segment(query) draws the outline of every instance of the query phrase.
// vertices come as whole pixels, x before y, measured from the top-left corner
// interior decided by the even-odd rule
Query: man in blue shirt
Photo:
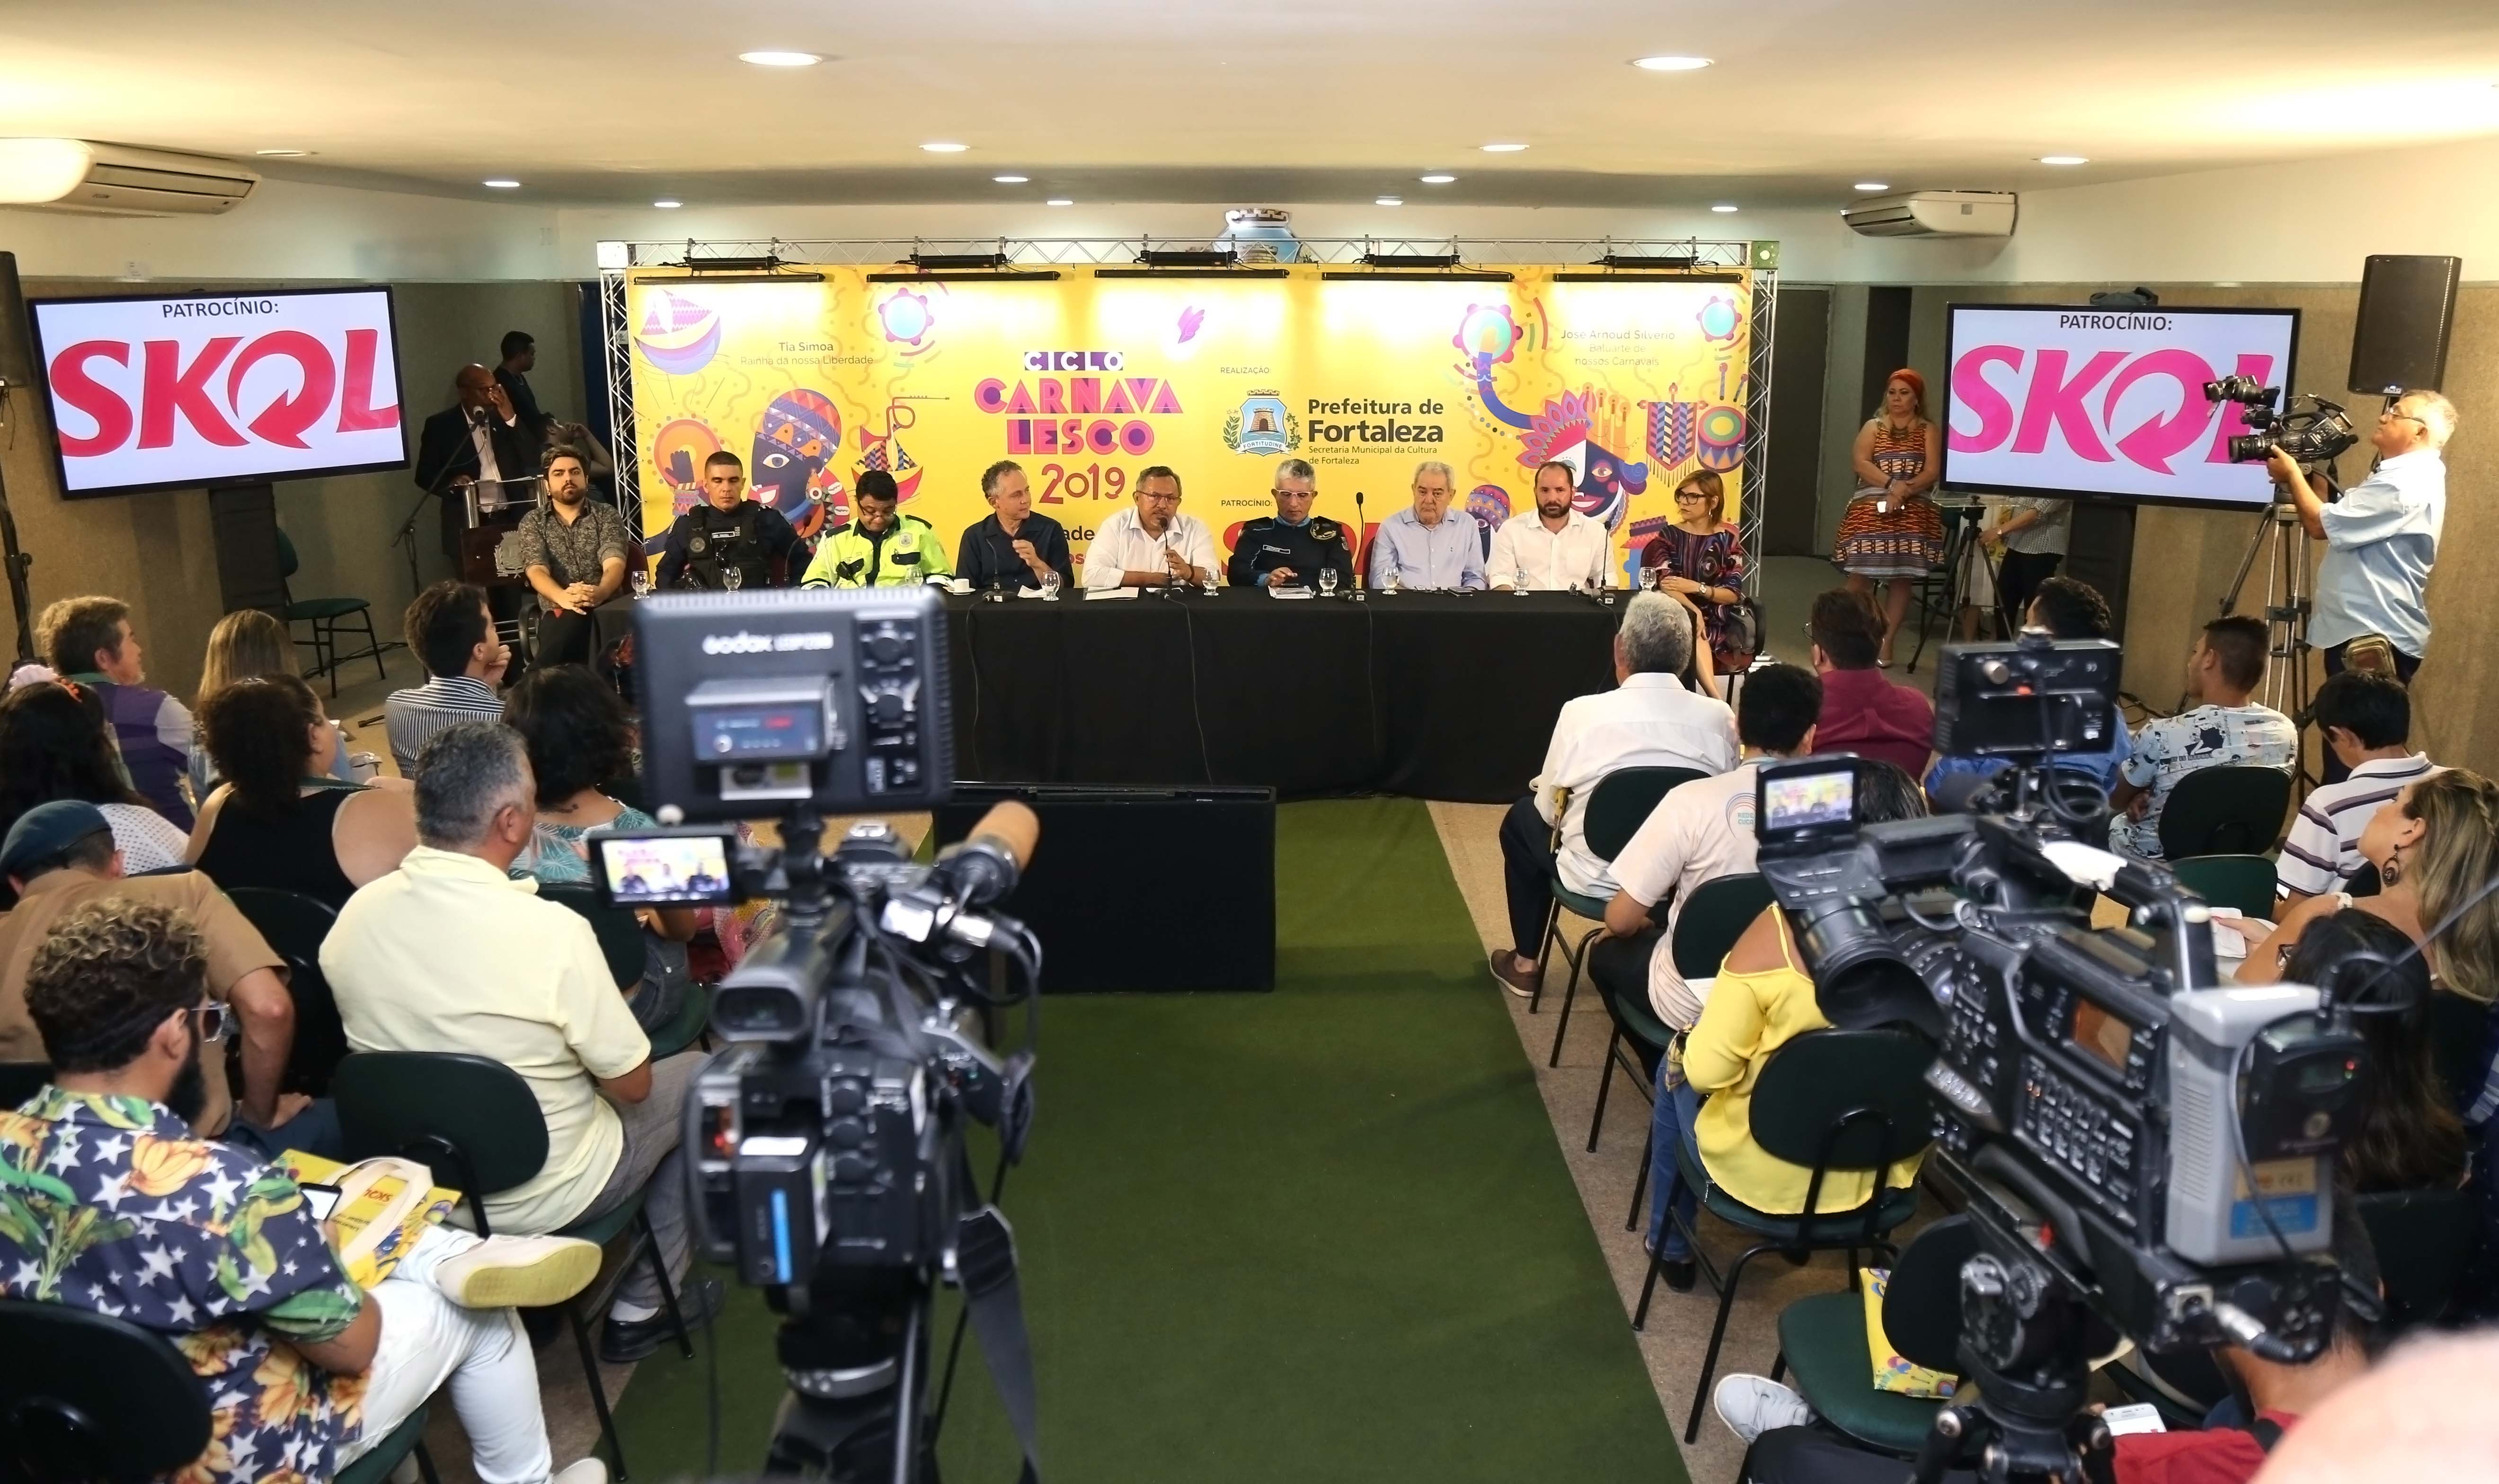
[[[1454,475],[1448,464],[1429,460],[1417,466],[1412,483],[1412,506],[1385,517],[1373,538],[1368,564],[1368,585],[1375,590],[1389,586],[1392,573],[1399,588],[1409,590],[1482,590],[1487,584],[1481,529],[1473,516],[1454,508]]]

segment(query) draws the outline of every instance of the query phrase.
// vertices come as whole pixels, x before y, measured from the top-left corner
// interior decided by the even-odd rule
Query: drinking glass
[[[1056,599],[1059,596],[1062,584],[1059,574],[1055,568],[1046,572],[1040,579],[1041,594],[1045,599]]]
[[[648,595],[651,589],[651,575],[647,568],[637,565],[629,574],[630,584],[633,597],[639,598]]]
[[[742,585],[742,569],[734,565],[725,567],[722,578],[728,591],[738,591]]]
[[[1332,597],[1336,591],[1340,576],[1333,566],[1322,566],[1318,574],[1318,581],[1320,592],[1323,597]]]

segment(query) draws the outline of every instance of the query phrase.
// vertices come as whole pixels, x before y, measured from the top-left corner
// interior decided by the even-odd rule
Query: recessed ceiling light
[[[925,151],[935,153],[951,153],[963,152],[969,147],[959,142],[926,142],[919,146]]]
[[[1711,58],[1683,55],[1656,55],[1633,59],[1631,65],[1643,70],[1658,72],[1684,72],[1701,70],[1711,65]]]
[[[1890,189],[1887,183],[1879,182],[1857,182],[1853,188],[1859,191],[1871,192],[1877,192]]]
[[[1478,146],[1482,152],[1503,153],[1523,151],[1529,147],[1526,144],[1514,143],[1493,143]]]
[[[1046,201],[1045,205],[1052,207],[1070,207],[1075,204],[1071,198],[1051,198]]]
[[[1395,207],[1402,206],[1402,198],[1395,196],[1380,196],[1377,198],[1374,205],[1381,207]]]
[[[752,65],[767,67],[793,68],[816,65],[825,59],[822,55],[801,51],[763,49],[741,52],[737,58]]]
[[[655,200],[652,204],[655,209],[671,210],[678,209],[683,205],[679,201],[670,199]]]
[[[314,151],[299,148],[263,148],[255,151],[257,155],[267,157],[302,157],[311,155]]]
[[[992,177],[995,183],[1008,184],[1027,183],[1028,177],[1022,175],[1000,175]]]
[[[1710,209],[1714,213],[1732,213],[1738,210],[1738,207],[1734,204],[1721,203],[1712,205]]]
[[[2038,162],[2044,165],[2063,167],[2080,166],[2089,163],[2088,157],[2076,155],[2051,155],[2038,157]]]
[[[1444,173],[1425,175],[1418,177],[1421,183],[1436,185],[1441,185],[1454,182],[1457,178],[1454,175]]]
[[[518,189],[522,183],[516,179],[501,178],[492,178],[482,181],[483,185],[490,188],[503,189]]]

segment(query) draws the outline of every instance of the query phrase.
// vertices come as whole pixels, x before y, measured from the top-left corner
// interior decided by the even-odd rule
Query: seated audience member
[[[2466,1176],[2467,1148],[2463,1123],[2433,1059],[2430,1034],[2432,977],[2406,931],[2383,918],[2352,907],[2311,920],[2284,966],[2282,978],[2289,983],[2335,988],[2346,999],[2369,986],[2355,1003],[2361,1010],[2399,1004],[2405,1009],[2358,1014],[2353,1019],[2368,1047],[2366,1097],[2359,1123],[2344,1143],[2341,1161],[2344,1183],[2358,1194],[2455,1187]]]
[[[205,1136],[243,1142],[269,1155],[285,1145],[331,1153],[340,1144],[335,1112],[322,1105],[308,1114],[308,1098],[279,1092],[294,1035],[294,1011],[281,959],[211,881],[196,871],[130,880],[100,812],[88,803],[63,800],[41,805],[18,819],[0,843],[0,873],[17,894],[17,906],[0,917],[0,1061],[43,1060],[36,1030],[23,1012],[27,967],[57,919],[97,902],[133,902],[178,909],[195,927],[204,946],[208,992],[231,1011],[239,1026],[243,1088],[240,1105],[231,1097],[225,1056],[210,1058],[202,1104],[188,1114],[192,1128]]]
[[[1535,469],[1532,509],[1513,514],[1495,529],[1482,570],[1494,589],[1504,591],[1585,591],[1606,586],[1613,569],[1607,528],[1575,507],[1575,474],[1570,465],[1550,460]]]
[[[922,585],[929,578],[949,576],[948,561],[942,540],[925,519],[900,512],[898,486],[891,472],[874,468],[860,475],[854,493],[853,519],[826,533],[802,576],[803,587],[864,588]]]
[[[53,1068],[53,1081],[16,1113],[0,1113],[0,1171],[20,1219],[0,1225],[0,1291],[16,1300],[61,1304],[113,1315],[174,1339],[198,1377],[212,1417],[209,1449],[177,1476],[187,1484],[243,1484],[246,1480],[327,1479],[388,1436],[447,1380],[481,1478],[506,1484],[548,1480],[552,1466],[532,1348],[510,1305],[562,1303],[596,1277],[600,1253],[586,1241],[477,1237],[431,1225],[371,1292],[354,1283],[293,1180],[253,1153],[198,1139],[194,1122],[206,1077],[227,1029],[226,1007],[207,995],[211,950],[183,912],[167,904],[118,900],[85,904],[58,919],[26,966],[26,1005]],[[557,1474],[566,1484],[597,1484],[606,1475],[595,1458]]]
[[[2057,640],[2104,639],[2112,636],[2112,618],[2104,597],[2089,585],[2068,577],[2051,575],[2037,584],[2023,622],[2027,629],[2042,629]],[[1986,780],[2011,765],[2006,758],[1990,757],[1945,756],[1938,758],[1924,781],[1928,792],[1938,808],[1955,809],[1976,790],[1976,783],[1958,783],[1962,779]],[[2109,748],[2103,752],[2059,754],[2055,763],[2058,771],[2088,774],[2103,795],[2116,784],[2118,768],[2130,754],[2130,740],[2121,720],[2113,730]]]
[[[2150,721],[2136,732],[2112,795],[2111,847],[2147,859],[2162,858],[2158,825],[2177,783],[2192,771],[2223,765],[2255,765],[2289,770],[2297,763],[2298,732],[2286,715],[2250,699],[2264,676],[2268,639],[2264,621],[2252,616],[2234,615],[2209,621],[2187,661],[2186,694],[2200,704],[2176,716]]]
[[[2424,755],[2410,749],[2411,710],[2407,687],[2390,675],[2348,670],[2328,678],[2316,694],[2312,710],[2327,750],[2348,769],[2345,781],[2319,786],[2302,803],[2276,861],[2280,891],[2287,904],[2337,890],[2360,868],[2359,836],[2382,805],[2394,799],[2403,785],[2437,771]]]
[[[503,707],[498,692],[513,654],[500,641],[484,590],[472,585],[447,579],[424,590],[409,606],[405,619],[406,640],[430,676],[422,686],[393,692],[385,702],[385,726],[395,765],[401,777],[413,779],[417,754],[432,733],[456,723],[500,720]]]
[[[548,447],[540,458],[546,501],[523,516],[517,531],[527,579],[536,596],[540,614],[533,663],[587,662],[597,658],[598,632],[595,612],[625,593],[629,559],[641,561],[640,543],[613,503],[590,498],[589,459],[582,450],[561,444]]]
[[[1558,715],[1542,768],[1527,796],[1512,804],[1500,831],[1513,950],[1491,952],[1489,965],[1492,976],[1514,995],[1529,997],[1539,983],[1544,920],[1554,874],[1572,890],[1610,898],[1617,887],[1606,864],[1587,850],[1581,825],[1589,798],[1602,779],[1618,769],[1640,766],[1675,766],[1716,776],[1736,766],[1738,749],[1733,715],[1723,701],[1689,691],[1677,675],[1690,662],[1696,630],[1689,610],[1662,594],[1637,594],[1626,607],[1613,646],[1617,689],[1570,700]],[[1556,789],[1567,790],[1558,856],[1551,847]]]
[[[583,666],[568,665],[532,671],[511,693],[505,722],[524,739],[536,791],[536,815],[532,845],[511,867],[511,874],[544,883],[589,883],[593,879],[586,836],[595,829],[629,831],[656,827],[652,817],[607,796],[600,786],[631,775],[633,767],[632,725],[615,691]],[[647,1031],[675,1017],[692,982],[686,946],[698,925],[698,914],[691,909],[637,909],[645,928],[646,969],[629,999],[635,1020]]]
[[[2330,1343],[2304,1366],[2266,1361],[2234,1344],[2215,1348],[2218,1364],[2233,1375],[2256,1416],[2256,1428],[2214,1427],[2187,1431],[2124,1434],[2113,1438],[2110,1461],[2117,1484],[2246,1484],[2261,1472],[2268,1481],[2278,1476],[2267,1465],[2272,1448],[2302,1436],[2301,1419],[2341,1390],[2360,1382],[2382,1339],[2347,1306],[2338,1312]],[[1866,1452],[1811,1423],[1815,1414],[1795,1390],[1757,1375],[1730,1374],[1715,1387],[1713,1399],[1720,1418],[1750,1446],[1740,1471],[1747,1484],[1908,1484],[1911,1467],[1900,1459]],[[2345,1281],[2366,1292],[2382,1291],[2379,1264],[2365,1226],[2347,1202],[2338,1202],[2332,1248]],[[1974,1484],[1980,1475],[1960,1468],[1942,1475],[1949,1484]]]
[[[1001,586],[1019,590],[1036,590],[1054,575],[1063,590],[1074,587],[1072,559],[1063,528],[1051,517],[1033,512],[1029,478],[1019,464],[1005,459],[989,466],[982,475],[982,492],[992,513],[965,529],[959,540],[955,572],[980,591]]]
[[[1412,502],[1408,508],[1392,512],[1380,522],[1366,554],[1369,587],[1380,590],[1394,584],[1403,591],[1479,590],[1486,586],[1486,559],[1480,524],[1464,507],[1454,505],[1454,476],[1447,463],[1429,460],[1417,466],[1412,480]]]
[[[1749,1120],[1751,1098],[1763,1068],[1779,1048],[1799,1035],[1828,1027],[1783,913],[1773,905],[1758,916],[1725,959],[1682,1049],[1682,1081],[1653,1118],[1653,1136],[1670,1149],[1682,1143],[1717,1186],[1755,1210],[1776,1213],[1801,1213],[1812,1171],[1771,1156],[1753,1142]],[[1927,813],[1923,794],[1909,775],[1886,762],[1865,761],[1857,770],[1856,796],[1862,823],[1921,818]],[[1819,1210],[1853,1210],[1874,1195],[1874,1180],[1866,1171],[1828,1171],[1817,1197]],[[1677,1292],[1692,1288],[1695,1269],[1688,1256],[1663,1262],[1662,1274]],[[1914,1179],[1918,1161],[1912,1157],[1887,1171],[1885,1184],[1904,1187]],[[1681,1204],[1683,1192],[1670,1190],[1664,1199]],[[1673,1174],[1671,1157],[1662,1169]]]
[[[536,790],[521,735],[506,726],[463,723],[437,733],[421,755],[415,794],[420,844],[397,869],[355,893],[324,943],[320,960],[354,1049],[471,1053],[500,1060],[527,1081],[545,1118],[549,1152],[536,1177],[484,1201],[493,1231],[542,1234],[612,1210],[640,1194],[672,1281],[685,1272],[690,1255],[686,1181],[678,1149],[681,1105],[701,1053],[686,1053],[656,1064],[586,920],[561,904],[537,899],[535,882],[507,875],[536,833]],[[619,1282],[600,1349],[612,1364],[640,1359],[673,1337],[649,1265],[637,1262]],[[718,1310],[722,1286],[706,1278],[680,1295],[680,1312],[690,1326]]]
[[[789,521],[770,502],[748,498],[743,462],[728,450],[714,450],[702,467],[702,500],[679,516],[666,534],[656,575],[656,588],[665,591],[681,588],[722,592],[730,587],[729,573],[735,570],[739,588],[795,587],[804,550]],[[638,553],[628,552],[629,570],[641,559]]]
[[[128,605],[115,598],[98,596],[63,599],[47,606],[38,622],[38,643],[58,678],[93,686],[101,700],[133,788],[171,822],[186,830],[192,824],[192,813],[178,787],[188,767],[193,720],[182,704],[162,691],[145,686],[142,647],[130,627]]]
[[[1706,649],[1718,674],[1742,674],[1755,658],[1751,649],[1737,639],[1730,622],[1743,597],[1741,585],[1748,565],[1737,526],[1726,520],[1724,483],[1717,471],[1700,468],[1679,481],[1674,493],[1675,521],[1652,534],[1641,550],[1639,564],[1644,580],[1653,573],[1665,590],[1687,597],[1704,616]]]
[[[1178,509],[1184,498],[1180,476],[1171,468],[1157,464],[1139,470],[1131,485],[1133,506],[1106,516],[1088,547],[1082,572],[1087,594],[1124,588],[1161,587],[1187,584],[1212,587],[1221,565],[1212,534],[1205,523]]]
[[[188,845],[186,834],[131,789],[116,766],[113,739],[94,694],[81,683],[36,682],[0,697],[0,830],[4,830],[34,807],[49,800],[79,800],[97,806],[113,828],[115,846],[132,871],[152,872],[182,864]]]
[[[202,707],[212,693],[241,680],[275,675],[298,675],[294,642],[284,624],[262,609],[240,609],[223,617],[210,633],[200,683],[195,693],[195,707]],[[221,780],[202,738],[195,708],[192,750],[187,773],[194,801],[204,801]],[[355,783],[353,764],[342,733],[329,776],[342,783]]]
[[[1619,887],[1606,912],[1606,938],[1595,945],[1596,963],[1615,958],[1641,959],[1651,1008],[1665,1024],[1678,1032],[1689,1031],[1702,1016],[1702,1002],[1676,970],[1670,945],[1691,892],[1709,880],[1752,872],[1756,864],[1755,793],[1761,759],[1788,759],[1811,753],[1822,687],[1813,673],[1799,666],[1769,663],[1749,674],[1736,711],[1743,763],[1728,773],[1671,790],[1611,864]],[[1665,1220],[1671,1199],[1689,1216],[1694,1205],[1688,1192],[1676,1199],[1672,1097],[1660,1096],[1666,1131],[1651,1145],[1652,1210],[1647,1244],[1655,1251],[1662,1241],[1669,1265],[1691,1263],[1688,1244]],[[1671,897],[1673,906],[1663,933],[1652,925],[1651,909]]]
[[[274,676],[241,682],[211,696],[202,718],[207,746],[226,783],[204,801],[187,858],[222,887],[256,887],[301,892],[337,910],[358,887],[393,870],[415,844],[414,814],[406,784],[394,779],[369,786],[341,785],[327,776],[339,738],[313,692],[295,676]]]
[[[1851,752],[1894,765],[1915,777],[1923,772],[1932,752],[1933,715],[1930,699],[1916,690],[1891,683],[1879,669],[1876,659],[1884,641],[1883,620],[1866,597],[1843,589],[1824,592],[1812,603],[1808,626],[1813,663],[1823,682],[1823,704],[1816,730],[1816,747],[1823,752]]]
[[[2418,943],[2428,927],[2462,908],[2462,916],[2422,952],[2439,986],[2486,1006],[2499,994],[2499,895],[2473,898],[2499,870],[2499,786],[2470,770],[2450,768],[2402,786],[2395,799],[2380,806],[2360,834],[2357,853],[2380,872],[2382,890],[2358,899],[2338,891],[2305,899],[2284,910],[2279,926],[2266,937],[2261,920],[2242,924],[2252,942],[2236,978],[2244,984],[2281,983],[2285,966],[2309,925],[2351,907],[2385,919]]]

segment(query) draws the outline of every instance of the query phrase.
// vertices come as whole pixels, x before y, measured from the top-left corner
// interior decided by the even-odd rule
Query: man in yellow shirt
[[[855,493],[855,518],[826,535],[800,580],[803,587],[865,588],[920,585],[932,576],[947,577],[951,570],[943,542],[926,520],[898,512],[898,488],[891,473],[872,469],[861,475]]]

